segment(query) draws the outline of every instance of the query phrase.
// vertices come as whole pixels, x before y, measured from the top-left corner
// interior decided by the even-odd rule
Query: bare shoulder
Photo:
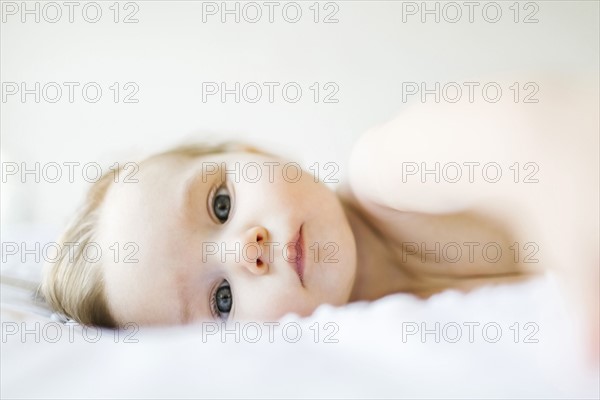
[[[555,188],[557,184],[569,184],[567,173],[582,162],[581,157],[594,161],[597,155],[598,95],[589,87],[595,87],[590,83],[564,82],[554,78],[545,78],[536,83],[539,92],[537,102],[525,103],[507,99],[497,102],[415,103],[406,107],[388,122],[365,132],[356,143],[351,156],[349,172],[350,184],[357,197],[367,204],[374,203],[399,210],[432,213],[458,212],[494,203],[501,205],[516,201],[515,207],[528,207],[521,201],[530,195],[537,201],[548,194],[549,187],[522,184],[544,180]],[[510,91],[504,97],[512,97]]]
[[[544,269],[571,265],[575,256],[581,265],[593,265],[593,254],[597,254],[598,232],[596,221],[598,217],[598,77],[566,82],[556,79],[539,79],[539,102],[527,104],[511,101],[495,103],[418,103],[407,107],[391,120],[364,133],[355,144],[349,165],[349,183],[358,202],[390,239],[402,245],[407,242],[418,245],[415,257],[425,261],[418,267],[425,271],[445,271],[460,275],[482,272],[493,274],[520,270],[528,254]],[[486,244],[498,245],[506,258],[500,263],[488,263],[489,256],[478,252],[480,259],[448,263],[444,267],[421,250],[440,249],[454,243],[462,244],[477,242],[482,250]],[[463,248],[463,254],[471,249]]]
[[[390,121],[363,134],[355,145],[351,156],[349,173],[350,183],[358,198],[363,201],[374,202],[387,207],[408,211],[435,213],[443,213],[463,211],[502,193],[503,181],[497,182],[495,174],[507,172],[517,159],[529,159],[524,155],[520,156],[519,152],[531,147],[536,139],[531,135],[517,135],[528,125],[522,111],[514,108],[472,104],[417,104],[407,108]]]

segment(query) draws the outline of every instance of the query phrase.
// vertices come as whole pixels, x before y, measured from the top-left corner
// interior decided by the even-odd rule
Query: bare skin
[[[307,175],[300,182],[290,183],[278,173],[274,181],[218,180],[212,174],[207,182],[189,177],[202,176],[204,164],[224,164],[230,169],[236,163],[263,164],[282,161],[265,155],[229,153],[191,160],[157,160],[141,167],[139,185],[113,185],[102,208],[98,241],[138,242],[140,263],[131,266],[105,260],[105,279],[110,309],[120,323],[131,321],[147,324],[175,324],[220,317],[245,320],[276,319],[289,312],[308,315],[322,303],[339,305],[358,300],[375,300],[392,293],[407,292],[424,298],[448,288],[469,290],[483,284],[513,282],[533,275],[541,269],[555,268],[589,305],[597,304],[598,280],[589,277],[598,270],[598,167],[597,99],[592,91],[581,90],[588,82],[577,88],[549,84],[540,104],[419,104],[403,111],[394,121],[365,133],[355,145],[349,165],[349,185],[341,188],[336,195]],[[455,182],[424,182],[403,170],[405,163],[431,163],[495,162],[502,168],[505,179],[492,184],[482,178]],[[320,243],[320,258],[307,257],[302,276],[279,250],[273,260],[264,258],[267,242],[289,243],[302,229],[307,250]],[[261,250],[238,261],[221,252],[205,257],[203,247],[207,243],[226,244],[227,249],[248,245]],[[215,220],[215,194],[232,197],[224,222]],[[216,312],[210,306],[219,290],[231,289],[231,301]],[[535,184],[523,183],[526,162],[534,162],[538,167]],[[328,253],[324,246],[335,242],[337,263],[328,263],[323,259]],[[597,309],[589,307],[593,327],[597,325]],[[516,182],[512,166],[521,174]],[[196,195],[185,197],[186,188]]]
[[[417,104],[407,108],[395,119],[364,134],[355,145],[350,164],[350,186],[339,191],[357,241],[358,257],[357,280],[350,299],[375,299],[387,294],[402,291],[425,297],[447,288],[468,290],[485,283],[502,283],[516,281],[549,269],[558,272],[590,332],[590,341],[598,358],[598,169],[598,77],[588,76],[577,80],[538,79],[541,92],[539,104],[523,104],[509,102],[494,104]],[[407,162],[413,168],[424,161],[428,170],[437,162],[443,165],[479,162],[479,166],[492,162],[500,166],[504,179],[492,184],[476,175],[471,183],[465,176],[456,183],[441,179],[436,183],[434,175],[408,175]],[[438,246],[476,242],[481,244],[470,259],[464,255],[455,263],[428,253]],[[502,258],[486,257],[480,251],[485,243],[493,243],[503,251]],[[407,252],[406,243],[419,244],[417,248]]]
[[[473,257],[469,259],[467,254],[462,255],[462,262],[450,262],[444,259],[441,245],[445,232],[447,243],[479,242],[484,243],[498,243],[505,249],[510,246],[510,232],[499,224],[483,216],[472,213],[460,213],[440,216],[428,214],[403,212],[374,206],[364,209],[350,192],[342,196],[346,212],[355,236],[358,252],[356,281],[349,301],[368,300],[375,300],[389,294],[400,292],[412,293],[420,297],[426,297],[450,288],[468,291],[483,284],[496,283],[509,283],[528,278],[536,273],[536,268],[520,263],[513,263],[510,257],[503,257],[499,262],[490,262],[483,259],[481,251],[473,251]],[[407,255],[407,244],[413,245]],[[436,242],[440,244],[436,252]],[[421,245],[415,248],[414,243]],[[434,250],[429,252],[423,250]]]

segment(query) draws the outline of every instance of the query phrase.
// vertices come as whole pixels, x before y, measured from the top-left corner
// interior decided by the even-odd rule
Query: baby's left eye
[[[214,293],[213,297],[211,300],[211,307],[214,315],[222,319],[226,319],[231,310],[233,303],[231,288],[227,280],[223,280],[223,281]]]
[[[222,223],[224,223],[228,220],[231,206],[231,201],[229,193],[227,187],[223,186],[217,190],[213,199],[213,203],[212,205],[213,211],[217,219]]]

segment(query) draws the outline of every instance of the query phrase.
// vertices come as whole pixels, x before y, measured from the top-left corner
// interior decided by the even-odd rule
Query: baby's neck
[[[388,241],[371,222],[366,213],[355,198],[349,188],[341,188],[338,193],[355,238],[357,253],[357,267],[356,276],[349,302],[365,300],[375,300],[384,296],[398,291],[398,282],[403,279],[396,264],[394,254],[388,246]]]

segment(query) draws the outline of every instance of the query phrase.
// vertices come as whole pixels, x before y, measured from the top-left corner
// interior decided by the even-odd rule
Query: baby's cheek
[[[239,312],[236,311],[236,319],[250,321],[275,321],[290,313],[294,313],[303,316],[308,316],[316,309],[316,305],[308,299],[306,295],[302,293],[297,293],[294,291],[289,291],[281,293],[271,293],[257,290],[254,296],[245,301],[239,300],[243,303],[239,305]]]

